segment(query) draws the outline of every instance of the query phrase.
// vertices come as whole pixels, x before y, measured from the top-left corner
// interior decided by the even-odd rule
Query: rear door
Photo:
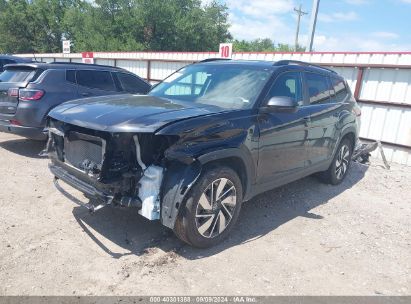
[[[14,66],[12,67],[8,67],[4,72],[0,74],[0,119],[6,119],[10,118],[3,115],[11,115],[15,114],[18,104],[18,88],[25,88],[30,81],[34,79],[37,73],[37,69],[35,68],[24,66]]]
[[[113,78],[111,72],[107,71],[99,70],[77,70],[76,74],[76,78],[78,86],[78,91],[80,98],[105,95],[118,94],[119,92],[116,86]]]
[[[310,127],[308,131],[307,147],[309,155],[308,162],[308,166],[320,165],[330,159],[331,157],[338,138],[337,134],[337,128],[339,113],[341,110],[341,104],[336,102],[334,96],[335,96],[332,84],[327,74],[323,74],[311,72],[305,72],[305,82],[309,97],[309,105],[306,107],[309,112],[310,118]]]

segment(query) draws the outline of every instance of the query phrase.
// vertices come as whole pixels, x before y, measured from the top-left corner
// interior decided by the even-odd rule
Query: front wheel
[[[187,196],[185,203],[177,219],[174,231],[180,239],[195,247],[203,248],[210,247],[220,242],[227,236],[237,220],[240,211],[242,200],[242,184],[236,172],[230,168],[226,167],[212,167],[205,171],[200,177]]]

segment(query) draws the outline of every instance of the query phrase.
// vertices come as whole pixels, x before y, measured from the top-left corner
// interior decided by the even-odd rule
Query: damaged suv
[[[297,61],[266,62],[262,61],[237,61],[210,59],[181,69],[154,87],[147,96],[125,95],[98,97],[83,101],[70,101],[50,111],[48,125],[49,139],[46,150],[51,160],[49,166],[59,190],[66,193],[59,180],[83,192],[90,202],[82,205],[93,211],[109,205],[138,208],[140,214],[151,220],[160,220],[162,224],[174,230],[179,238],[195,247],[209,247],[221,241],[232,229],[239,215],[241,204],[258,194],[317,172],[328,183],[339,184],[348,173],[353,148],[357,140],[360,111],[345,80],[332,70]]]

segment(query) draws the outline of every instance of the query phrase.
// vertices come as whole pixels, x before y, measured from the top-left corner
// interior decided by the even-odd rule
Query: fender
[[[349,133],[353,133],[355,136],[355,141],[359,140],[358,139],[358,134],[356,126],[352,124],[348,124],[348,125],[343,126],[342,131],[341,129],[340,135],[338,139],[337,144],[335,145],[331,160],[331,162],[334,157],[338,147],[339,146],[342,139],[345,135]],[[354,149],[356,143],[354,143]]]
[[[232,158],[233,157],[241,160],[244,165],[245,173],[246,177],[244,193],[244,201],[250,199],[251,191],[251,186],[255,181],[255,166],[251,156],[248,150],[243,149],[239,148],[228,148],[209,152],[202,155],[197,158],[203,166],[204,165],[212,161],[221,160],[228,158]]]
[[[192,162],[186,162],[186,157],[182,158],[182,161],[173,160],[168,164],[163,181],[161,193],[161,220],[162,224],[172,229],[174,228],[175,222],[186,195],[198,179],[204,166],[211,161],[222,160],[230,157],[234,157],[240,159],[244,165],[246,177],[246,183],[244,200],[248,200],[251,193],[251,185],[254,178],[254,165],[250,156],[247,155],[243,150],[236,148],[227,148],[229,149],[216,150],[202,155]]]
[[[344,127],[343,128],[341,132],[341,135],[339,140],[341,140],[345,135],[349,133],[353,133],[355,136],[356,141],[358,139],[358,135],[357,128],[353,125],[347,125]]]
[[[201,173],[202,167],[199,161],[195,161],[190,164],[186,164],[177,161],[173,161],[168,164],[164,177],[160,196],[161,200],[161,223],[165,226],[173,229],[181,206],[186,195],[197,180]]]

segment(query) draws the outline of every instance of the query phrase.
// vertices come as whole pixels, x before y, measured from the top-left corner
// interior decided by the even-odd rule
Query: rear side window
[[[28,82],[32,80],[36,74],[36,70],[34,69],[8,69],[6,70],[0,74],[0,82]]]
[[[330,89],[329,82],[327,77],[320,74],[312,73],[305,73],[306,77],[306,81],[309,95],[310,104],[322,104],[330,102]]]
[[[122,73],[116,73],[118,79],[123,90],[130,93],[140,93],[145,94],[148,90],[149,88],[147,84],[138,78],[130,74]]]
[[[104,71],[82,70],[78,70],[76,76],[78,84],[85,87],[104,90],[109,91],[117,91],[110,72]]]
[[[335,102],[341,102],[345,101],[349,94],[348,90],[343,79],[339,79],[334,77],[331,77],[331,80],[335,96],[334,95]]]

